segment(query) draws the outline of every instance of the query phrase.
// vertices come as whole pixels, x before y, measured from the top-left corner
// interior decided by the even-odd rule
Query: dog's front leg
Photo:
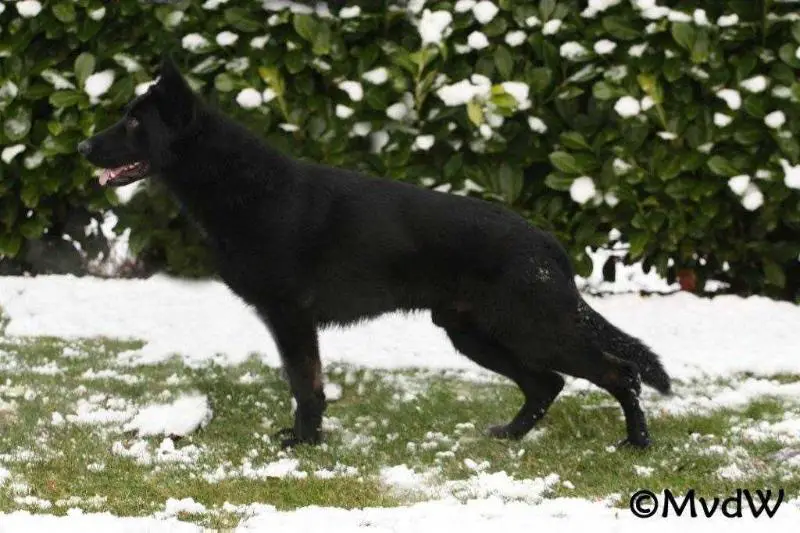
[[[259,312],[269,328],[278,347],[293,395],[297,403],[294,426],[283,430],[278,434],[285,439],[281,442],[284,447],[293,446],[301,443],[316,444],[320,441],[320,430],[325,403],[316,327],[309,313],[299,306],[292,304],[279,304],[259,308]]]

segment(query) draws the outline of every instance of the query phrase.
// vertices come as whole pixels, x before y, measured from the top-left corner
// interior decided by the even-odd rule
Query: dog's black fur
[[[433,322],[445,330],[456,349],[480,365],[513,380],[524,392],[525,403],[510,423],[489,429],[495,437],[522,438],[540,419],[564,386],[560,373],[585,378],[610,392],[621,403],[627,423],[627,443],[642,447],[649,445],[646,421],[639,404],[640,379],[664,393],[670,392],[670,380],[657,358],[644,344],[614,327],[584,302],[574,284],[574,274],[566,253],[556,239],[505,208],[484,201],[450,195],[340,169],[294,160],[268,147],[252,132],[204,104],[190,89],[173,63],[167,58],[161,68],[161,78],[147,93],[130,102],[121,121],[80,144],[79,149],[94,165],[106,168],[140,163],[116,174],[110,185],[120,185],[152,174],[162,180],[203,228],[214,251],[220,276],[238,295],[255,308],[275,338],[297,404],[294,427],[283,431],[287,445],[318,442],[325,403],[316,330],[322,326],[351,324],[392,311],[430,310]]]

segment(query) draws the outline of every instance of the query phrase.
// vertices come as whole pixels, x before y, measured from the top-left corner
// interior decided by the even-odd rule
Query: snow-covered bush
[[[342,8],[289,0],[177,2],[62,0],[17,10],[11,1],[0,15],[0,145],[4,146],[0,168],[0,252],[13,256],[23,239],[35,239],[53,225],[66,207],[83,203],[100,210],[116,200],[93,185],[92,172],[73,151],[78,140],[117,117],[122,104],[151,81],[161,51],[172,49],[195,87],[216,104],[263,133],[272,144],[297,156],[462,194],[479,195],[509,205],[568,244],[580,273],[591,267],[584,248],[607,245],[609,229],[616,228],[630,248],[628,260],[642,260],[670,277],[682,270],[729,281],[735,290],[795,298],[800,284],[800,141],[800,86],[795,75],[800,66],[800,26],[792,3],[774,2],[765,14],[759,2],[686,0],[677,11],[665,1],[595,0],[415,0],[386,6],[384,1],[350,1]],[[153,184],[115,210],[132,230],[131,247],[179,272],[201,263],[199,239],[178,208]],[[733,190],[730,178],[749,176],[747,187]]]

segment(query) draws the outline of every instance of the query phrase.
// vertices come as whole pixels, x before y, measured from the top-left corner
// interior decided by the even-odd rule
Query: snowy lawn
[[[350,508],[390,506],[451,494],[461,499],[496,494],[511,500],[534,501],[562,496],[607,500],[624,507],[630,494],[642,487],[692,489],[706,495],[724,495],[745,483],[750,487],[784,487],[791,496],[800,492],[800,377],[786,374],[768,386],[766,395],[736,403],[735,408],[708,409],[702,404],[706,383],[678,386],[679,400],[646,396],[656,445],[645,453],[610,446],[624,435],[619,408],[608,396],[575,382],[535,432],[518,444],[485,439],[482,429],[511,415],[521,402],[518,392],[506,382],[453,371],[377,371],[334,365],[327,374],[332,402],[325,422],[326,445],[282,453],[270,434],[291,421],[287,389],[278,372],[254,358],[237,365],[188,367],[178,358],[142,367],[120,363],[119,355],[137,344],[98,340],[81,342],[52,339],[32,339],[0,343],[0,366],[6,379],[0,390],[0,513],[23,509],[40,513],[62,514],[72,507],[124,516],[174,516],[208,526],[227,527],[238,525],[244,504],[259,502],[285,509],[314,505]],[[685,412],[686,399],[695,403],[696,414]],[[735,383],[743,388],[760,382],[744,379]],[[726,381],[716,383],[724,395]]]
[[[456,355],[426,316],[388,317],[353,330],[324,332],[321,339],[329,397],[324,446],[281,452],[271,434],[292,421],[289,393],[277,369],[275,349],[251,312],[216,283],[180,283],[164,278],[130,282],[47,277],[34,279],[0,277],[0,305],[5,316],[0,343],[0,521],[9,532],[45,528],[157,530],[191,530],[194,525],[295,531],[322,520],[339,530],[417,531],[419,521],[430,521],[431,530],[463,523],[476,531],[581,517],[595,521],[598,531],[629,531],[643,524],[627,510],[629,496],[639,489],[685,491],[691,488],[706,497],[730,495],[737,488],[785,488],[787,500],[771,526],[800,520],[800,339],[798,307],[761,299],[724,297],[709,301],[684,294],[646,298],[629,294],[589,300],[614,321],[653,345],[677,379],[675,396],[664,399],[647,390],[643,399],[655,445],[645,452],[612,447],[625,434],[620,409],[610,397],[582,381],[572,380],[539,427],[522,442],[500,442],[483,437],[485,426],[510,419],[522,400],[515,388]],[[52,523],[47,516],[67,514],[66,522]],[[124,522],[116,516],[142,517],[139,522]]]

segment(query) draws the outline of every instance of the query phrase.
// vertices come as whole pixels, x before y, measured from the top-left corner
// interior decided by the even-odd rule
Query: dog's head
[[[161,65],[158,80],[143,94],[137,97],[128,104],[121,119],[110,127],[83,141],[78,146],[78,150],[91,164],[104,169],[100,177],[101,185],[122,186],[159,173],[171,160],[172,155],[171,145],[187,133],[197,120],[199,101],[188,85],[171,59],[166,56]]]

